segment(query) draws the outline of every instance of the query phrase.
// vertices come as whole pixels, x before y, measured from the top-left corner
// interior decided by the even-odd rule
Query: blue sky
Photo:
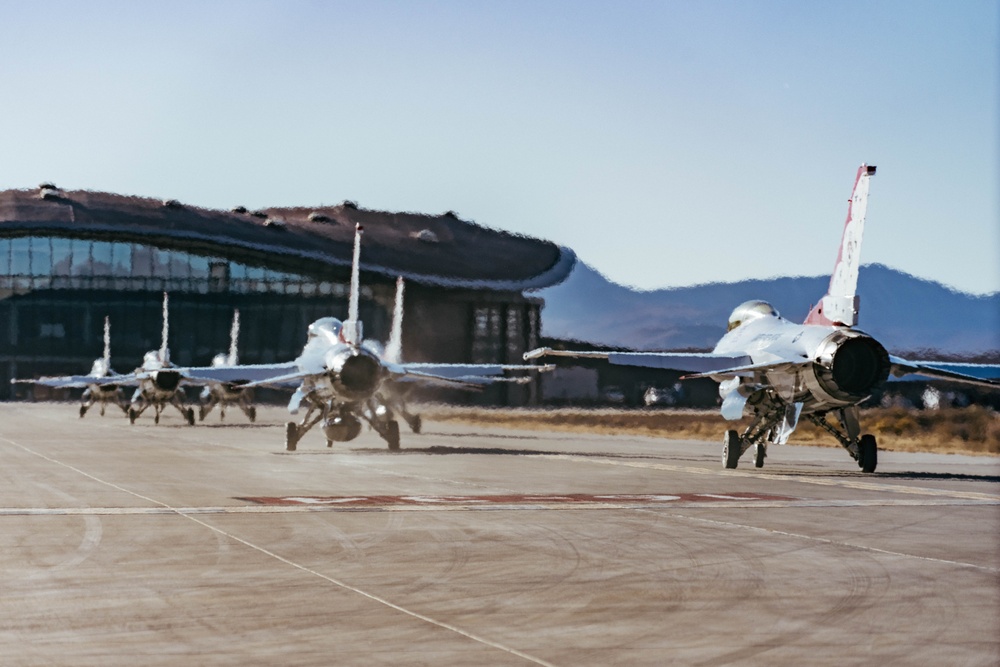
[[[47,179],[62,187],[166,198],[209,207],[334,204],[349,198],[368,208],[436,213],[452,210],[480,224],[558,241],[616,282],[650,288],[783,275],[820,275],[831,270],[856,168],[862,162],[876,164],[863,257],[973,293],[1000,292],[1000,4],[993,0],[958,2],[885,1],[441,2],[28,2],[0,0],[0,189],[32,187]]]

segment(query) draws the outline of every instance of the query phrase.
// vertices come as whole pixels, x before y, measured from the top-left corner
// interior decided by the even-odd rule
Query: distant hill
[[[546,300],[542,315],[542,329],[545,336],[646,350],[710,349],[725,332],[729,314],[739,304],[752,298],[770,302],[786,319],[802,322],[812,305],[825,293],[830,277],[790,277],[642,291],[612,283],[595,270],[580,261],[563,284],[534,293]],[[858,327],[874,336],[893,353],[936,352],[967,357],[1000,353],[1000,292],[981,297],[955,291],[939,283],[924,280],[879,264],[861,266],[858,293],[862,296]]]

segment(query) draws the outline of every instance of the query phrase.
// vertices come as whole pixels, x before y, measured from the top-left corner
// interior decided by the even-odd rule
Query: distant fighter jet
[[[104,416],[106,404],[112,403],[128,414],[128,406],[125,402],[119,382],[120,376],[110,367],[110,318],[106,316],[104,322],[104,355],[93,362],[89,375],[57,377],[45,377],[34,380],[12,380],[12,383],[28,382],[56,388],[72,388],[85,387],[81,400],[79,415],[81,419],[95,403],[100,403],[100,414]]]
[[[723,418],[738,421],[749,406],[753,418],[742,434],[733,429],[725,432],[722,457],[725,468],[736,468],[740,455],[753,446],[755,467],[763,467],[768,444],[785,444],[803,416],[838,439],[866,474],[876,471],[877,447],[875,436],[861,433],[858,405],[889,378],[911,374],[988,386],[1000,386],[1000,365],[959,364],[934,361],[911,361],[889,354],[877,340],[855,328],[859,303],[856,288],[870,179],[877,167],[862,165],[858,170],[837,260],[827,293],[799,325],[784,319],[765,301],[749,301],[738,306],[729,317],[728,330],[711,353],[669,353],[572,352],[540,348],[524,354],[526,360],[550,356],[609,359],[610,364],[679,370],[690,373],[686,378],[709,377],[719,382]],[[836,424],[826,418],[831,412],[836,418]]]
[[[246,415],[251,423],[255,422],[256,410],[252,404],[253,396],[253,390],[244,387],[237,383],[225,382],[209,382],[204,388],[200,395],[199,420],[203,421],[215,406],[219,405],[220,419],[224,419],[226,408],[234,405],[240,408]],[[212,367],[232,367],[238,365],[238,355],[237,350],[240,322],[239,310],[235,309],[230,334],[230,347],[228,353],[221,353],[215,356],[212,361]]]
[[[416,381],[466,387],[475,387],[502,380],[506,370],[538,370],[531,366],[508,366],[497,364],[405,364],[382,360],[378,344],[363,339],[362,324],[359,320],[359,269],[362,228],[358,225],[355,236],[347,321],[325,316],[309,325],[306,343],[299,357],[292,361],[276,364],[223,367],[195,367],[180,369],[182,373],[203,380],[241,384],[245,389],[259,386],[296,387],[287,409],[296,415],[304,402],[308,406],[299,424],[291,421],[286,424],[286,449],[294,452],[300,439],[315,425],[322,424],[327,443],[350,441],[359,435],[364,420],[387,442],[390,450],[400,449],[400,433],[392,402],[379,393],[385,382]]]

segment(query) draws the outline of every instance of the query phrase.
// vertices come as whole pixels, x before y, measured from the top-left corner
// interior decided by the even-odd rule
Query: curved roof
[[[269,208],[251,212],[241,207],[228,211],[192,207],[176,202],[89,191],[63,191],[45,183],[37,189],[0,191],[0,235],[6,236],[43,233],[70,237],[113,238],[197,251],[243,261],[307,273],[323,272],[330,267],[350,266],[355,224],[363,224],[362,270],[431,285],[499,290],[540,289],[563,281],[576,261],[572,250],[544,241],[491,229],[461,220],[452,212],[437,216],[365,210],[349,202],[334,206]]]

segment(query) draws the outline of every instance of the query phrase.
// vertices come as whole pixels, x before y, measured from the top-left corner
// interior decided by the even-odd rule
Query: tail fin
[[[230,346],[227,361],[228,366],[234,366],[238,364],[238,354],[237,350],[240,324],[240,314],[238,309],[235,309],[233,317],[230,335]]]
[[[856,291],[860,259],[860,253],[867,207],[870,177],[876,173],[876,167],[862,164],[858,170],[838,255],[827,293],[810,312],[805,320],[806,324],[852,326],[857,325],[859,301]]]
[[[104,344],[103,359],[106,369],[110,369],[110,321],[109,316],[106,316],[104,322]]]
[[[359,319],[359,303],[360,281],[359,275],[360,267],[360,249],[363,227],[357,223],[354,244],[349,299],[348,319],[343,322],[342,334],[345,341],[352,345],[360,345],[363,337],[362,332],[362,325]]]
[[[396,290],[392,320],[389,340],[386,347],[384,355],[384,359],[391,363],[401,363],[402,357],[402,333],[403,313],[404,281],[402,277],[397,277]]]
[[[163,292],[162,319],[162,334],[161,347],[159,351],[160,361],[165,364],[169,362],[169,351],[168,346],[169,324],[168,292]]]

